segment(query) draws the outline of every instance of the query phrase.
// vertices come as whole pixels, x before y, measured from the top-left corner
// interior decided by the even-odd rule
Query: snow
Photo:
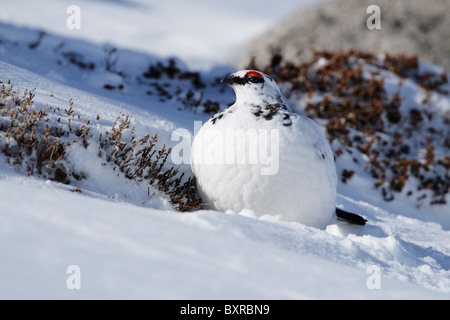
[[[326,257],[327,253],[334,256],[354,252],[352,256],[362,256],[362,250],[352,247],[353,239],[336,236],[299,225],[249,217],[235,214],[220,214],[210,211],[182,214],[156,208],[149,209],[97,197],[71,193],[57,185],[27,177],[9,176],[0,181],[2,193],[1,206],[9,208],[1,213],[2,260],[9,263],[1,263],[2,284],[1,298],[77,299],[85,298],[142,299],[292,299],[315,298],[325,299],[342,298],[360,299],[369,298],[445,298],[443,294],[386,276],[381,275],[381,289],[368,290],[366,284],[369,275],[365,268],[358,268]],[[366,236],[357,242],[372,248],[377,253],[388,250],[390,256],[401,250],[393,236],[375,241]],[[81,271],[81,290],[68,290],[66,286],[67,266],[78,265]],[[425,280],[436,276],[426,263],[418,266],[419,276]],[[23,195],[27,195],[27,201],[23,201]]]
[[[162,1],[153,0],[99,1],[80,0],[76,2],[81,14],[80,29],[70,29],[65,26],[70,14],[65,13],[69,6],[75,4],[70,0],[53,1],[49,0],[36,1],[22,0],[11,3],[0,11],[0,21],[20,26],[46,30],[71,38],[83,39],[100,44],[109,43],[114,45],[163,57],[174,56],[180,57],[194,69],[208,69],[217,64],[229,63],[239,56],[239,51],[246,43],[296,8],[317,2],[313,0],[286,0],[280,3],[268,0],[258,1],[254,0],[246,1],[232,0],[225,2],[201,0],[189,1],[172,0]]]
[[[157,56],[176,55],[179,67],[185,70],[203,62],[202,80],[208,83],[205,89],[196,91],[224,106],[233,100],[233,93],[214,84],[214,78],[234,69],[225,65],[226,54],[211,54],[227,45],[235,47],[271,22],[265,10],[248,16],[236,8],[225,10],[223,4],[212,4],[193,11],[223,24],[231,9],[237,31],[239,21],[248,23],[252,28],[234,43],[225,37],[213,42],[208,49],[170,28],[156,28],[172,10],[167,3],[147,5],[143,1],[79,2],[85,17],[101,11],[103,15],[87,19],[81,30],[67,31],[55,24],[65,24],[65,2],[39,2],[63,12],[62,17],[49,19],[52,10],[44,11],[34,19],[16,19],[19,9],[29,18],[37,11],[30,1],[16,1],[0,12],[0,79],[5,83],[9,78],[19,92],[35,88],[34,108],[38,109],[50,106],[66,109],[72,98],[75,112],[91,120],[92,144],[86,149],[81,145],[74,145],[68,159],[75,169],[86,173],[87,179],[70,186],[27,174],[23,169],[8,164],[4,155],[0,156],[0,298],[5,299],[134,299],[450,299],[450,221],[448,205],[433,213],[427,213],[402,199],[387,203],[382,201],[362,170],[356,172],[351,184],[338,184],[338,205],[369,218],[367,226],[331,225],[322,230],[283,220],[276,216],[256,217],[252,212],[226,213],[203,210],[186,213],[174,211],[167,199],[159,194],[149,197],[147,187],[119,176],[97,156],[99,134],[111,127],[120,112],[132,114],[137,136],[158,132],[159,144],[175,145],[170,136],[177,128],[193,134],[195,121],[206,121],[209,116],[197,110],[185,110],[179,99],[191,87],[188,81],[165,78],[153,82],[166,83],[172,98],[146,94],[153,80],[135,80],[150,64],[168,60]],[[141,22],[150,11],[161,17],[159,22],[148,18],[150,26],[131,37],[132,25],[126,16]],[[95,62],[95,70],[82,70],[64,57],[64,52],[83,53],[83,62]],[[115,69],[126,73],[105,72],[105,49],[110,50],[113,45],[103,45],[105,40],[117,47]],[[70,266],[79,266],[81,288],[69,290]],[[31,50],[27,45],[38,38],[37,28],[46,28],[46,33],[39,46]],[[118,85],[123,83],[123,90],[105,90],[104,84]],[[181,37],[187,43],[179,53],[175,47]],[[342,156],[339,161],[349,164],[353,158]],[[287,12],[280,9],[273,14],[273,19]],[[187,28],[191,37],[205,37]],[[190,174],[189,165],[181,164],[181,169]],[[187,9],[177,1],[179,11]],[[98,26],[89,26],[97,21]]]

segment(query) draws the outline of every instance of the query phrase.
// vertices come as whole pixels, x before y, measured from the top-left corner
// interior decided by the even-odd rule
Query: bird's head
[[[253,70],[241,70],[227,76],[221,81],[230,85],[234,90],[236,94],[236,103],[261,103],[261,102],[269,104],[278,103],[283,103],[282,95],[278,86],[274,80],[269,76],[261,72]]]

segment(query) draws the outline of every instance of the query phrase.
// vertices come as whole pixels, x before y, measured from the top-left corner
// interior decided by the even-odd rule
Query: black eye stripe
[[[255,83],[260,83],[264,82],[264,79],[260,77],[254,76],[249,76],[251,77],[246,76],[248,82]]]
[[[231,85],[236,84],[243,85],[251,83],[265,83],[264,78],[257,76],[248,75],[246,74],[243,78],[234,75],[230,75],[224,78],[222,81]]]

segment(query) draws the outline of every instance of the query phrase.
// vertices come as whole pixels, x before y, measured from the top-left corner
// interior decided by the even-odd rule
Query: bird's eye
[[[256,71],[252,70],[251,70],[247,72],[246,72],[244,80],[248,82],[255,83],[260,83],[264,82],[264,79],[262,74]]]
[[[263,78],[256,76],[252,76],[248,78],[248,81],[252,83],[260,83],[264,81]]]

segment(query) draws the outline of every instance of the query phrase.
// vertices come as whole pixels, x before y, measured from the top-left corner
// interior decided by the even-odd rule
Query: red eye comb
[[[253,71],[248,71],[246,74],[246,76],[250,77],[254,77],[263,78],[263,77],[259,72]]]

